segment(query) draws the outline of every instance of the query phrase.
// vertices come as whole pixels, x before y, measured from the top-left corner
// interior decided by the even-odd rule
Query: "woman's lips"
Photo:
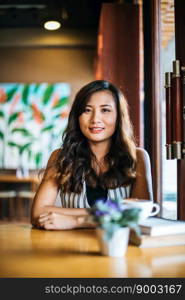
[[[91,127],[93,128],[89,128],[90,132],[95,134],[98,133],[102,132],[104,129],[105,128],[97,127]]]

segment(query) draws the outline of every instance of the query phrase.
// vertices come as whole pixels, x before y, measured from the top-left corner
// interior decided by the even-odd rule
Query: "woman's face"
[[[79,122],[80,128],[84,136],[91,142],[110,142],[115,130],[117,117],[117,111],[115,102],[111,92],[107,91],[99,91],[91,95],[87,103],[83,113],[79,116]]]

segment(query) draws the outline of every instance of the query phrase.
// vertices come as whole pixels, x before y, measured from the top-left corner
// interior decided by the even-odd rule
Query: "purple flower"
[[[100,211],[96,210],[98,211],[95,211],[95,216],[99,216],[97,217],[102,216],[103,216],[107,214],[106,212]]]
[[[116,202],[111,200],[112,199],[108,199],[106,203],[109,208],[110,206],[110,208],[115,210],[122,211],[122,209],[120,205],[118,205],[120,204]]]

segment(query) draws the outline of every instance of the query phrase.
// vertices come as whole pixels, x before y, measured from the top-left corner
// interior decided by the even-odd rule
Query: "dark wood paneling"
[[[175,0],[175,31],[176,51],[176,59],[179,59],[183,66],[185,66],[185,1],[183,0]],[[185,220],[185,159],[181,159],[183,160],[178,160],[177,165],[177,182],[178,186],[177,188],[178,208],[178,219]]]
[[[133,122],[135,133],[139,145],[140,135],[140,109],[139,86],[139,6],[132,4],[105,3],[102,6],[98,39],[98,56],[96,72],[96,79],[104,79],[113,83],[121,89],[128,101],[130,108],[131,121]]]
[[[161,96],[160,92],[161,88],[160,71],[160,7],[160,0],[143,0],[143,15],[144,37],[144,86],[145,97],[144,104],[145,140],[145,147],[149,154],[151,159],[152,173],[153,183],[154,197],[154,201],[161,203],[162,195],[162,172],[161,165],[162,161],[161,152],[161,105]]]

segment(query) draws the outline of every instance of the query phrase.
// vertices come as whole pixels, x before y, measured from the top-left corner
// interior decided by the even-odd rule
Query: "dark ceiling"
[[[61,21],[63,28],[88,29],[97,29],[98,25],[99,18],[101,6],[102,3],[114,2],[116,1],[102,0],[44,0],[40,1],[32,0],[27,0],[23,1],[19,0],[15,1],[8,0],[6,1],[0,1],[0,28],[12,28],[41,27],[45,21],[49,18],[54,18]]]

